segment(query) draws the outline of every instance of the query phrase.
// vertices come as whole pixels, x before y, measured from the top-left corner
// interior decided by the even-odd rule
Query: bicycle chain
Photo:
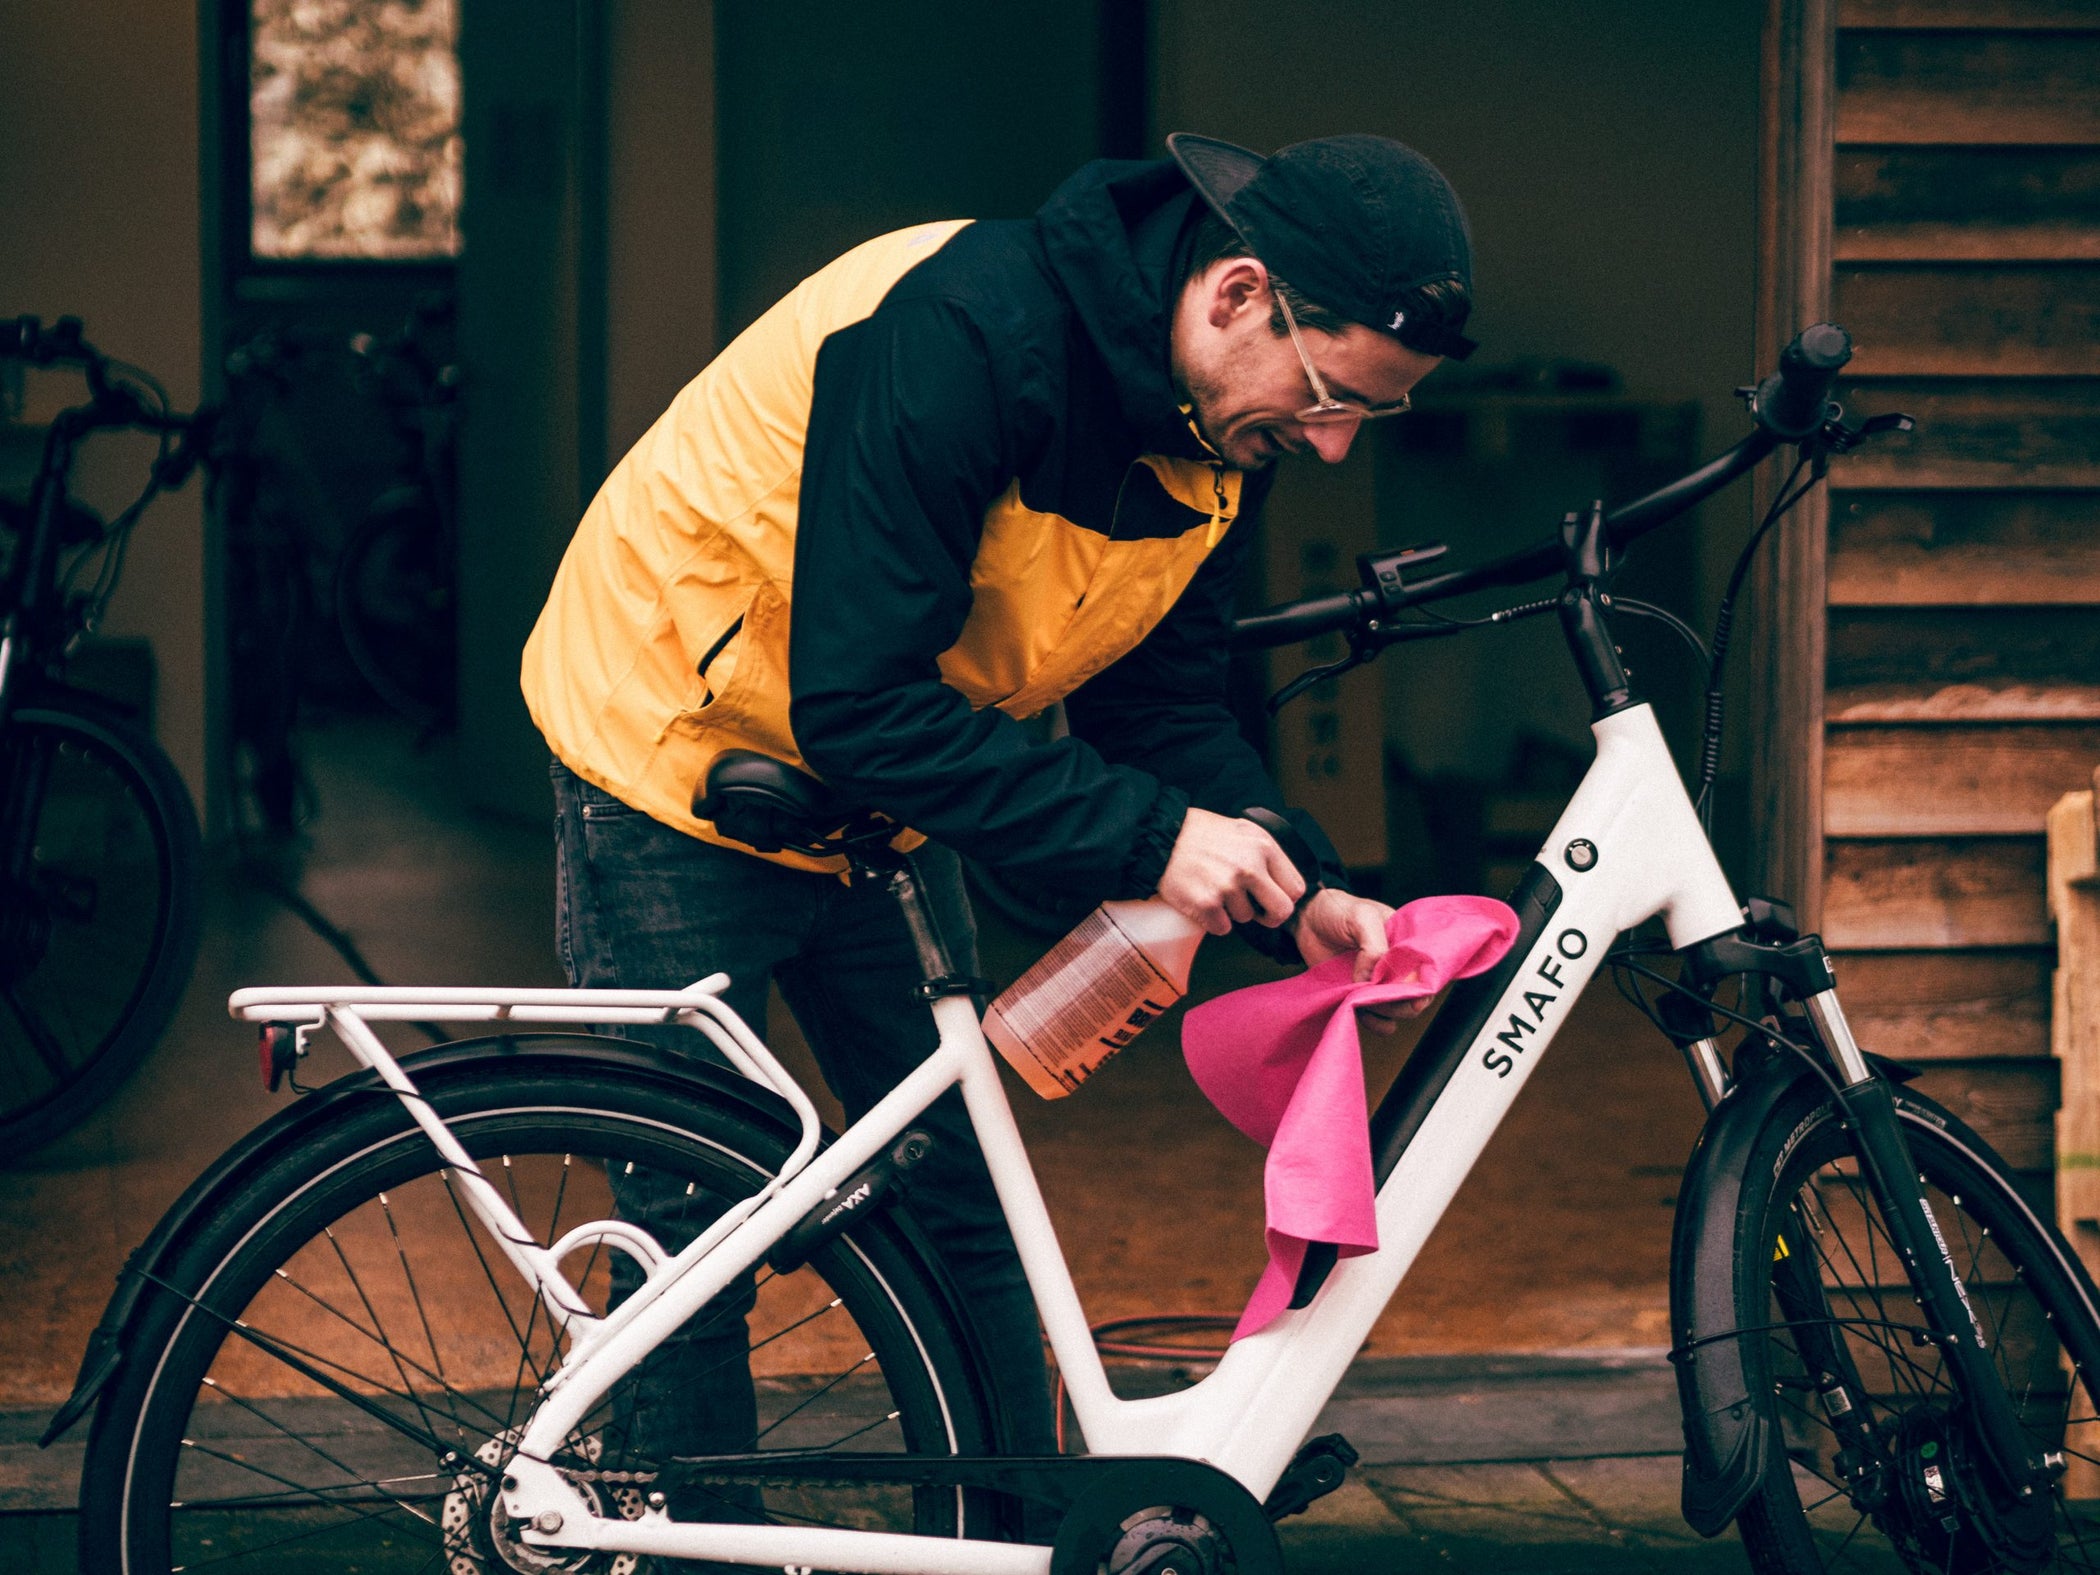
[[[556,1467],[561,1475],[572,1481],[585,1481],[613,1486],[651,1486],[658,1480],[659,1472],[624,1471],[608,1469]]]

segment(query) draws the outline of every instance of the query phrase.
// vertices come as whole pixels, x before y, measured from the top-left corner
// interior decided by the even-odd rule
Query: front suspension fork
[[[1897,1117],[1891,1084],[1860,1062],[1864,1077],[1849,1082],[1839,1091],[1867,1184],[1881,1212],[1884,1227],[1904,1263],[1913,1291],[1950,1367],[1974,1433],[2006,1489],[2022,1500],[2050,1491],[2054,1474],[2025,1432],[1937,1220],[1923,1194],[1922,1182]],[[1809,1002],[1820,1035],[1828,1015],[1842,1031],[1843,1021],[1833,994],[1821,1011]]]

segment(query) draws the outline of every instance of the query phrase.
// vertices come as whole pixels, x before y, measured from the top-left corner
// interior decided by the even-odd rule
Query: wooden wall
[[[2052,936],[2044,894],[2043,817],[2059,796],[2089,781],[2100,756],[2100,10],[2097,0],[1838,0],[1828,47],[1834,95],[1827,167],[1830,316],[1852,331],[1859,350],[1842,397],[1858,412],[1908,410],[1919,429],[1836,462],[1824,537],[1820,797],[1822,930],[1840,955],[1840,984],[1867,1048],[1930,1065],[1926,1084],[2026,1169],[2049,1167],[2057,1081],[2048,1036]]]

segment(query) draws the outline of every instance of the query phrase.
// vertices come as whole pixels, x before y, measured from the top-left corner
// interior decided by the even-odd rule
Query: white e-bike
[[[977,1018],[887,823],[829,806],[814,780],[752,756],[711,773],[709,815],[740,841],[835,850],[897,896],[917,944],[939,1048],[863,1118],[836,1135],[709,978],[682,990],[243,989],[232,1012],[259,1025],[273,1087],[316,1028],[333,1031],[366,1069],[300,1098],[202,1177],[133,1256],[51,1437],[94,1408],[81,1500],[82,1568],[99,1572],[290,1569],[324,1557],[368,1570],[625,1574],[678,1560],[889,1575],[1280,1575],[1275,1521],[1338,1483],[1351,1455],[1334,1437],[1305,1442],[1321,1409],[1585,987],[1611,962],[1683,1052],[1711,1112],[1681,1188],[1672,1264],[1672,1342],[1687,1435],[1684,1513],[1703,1534],[1736,1522],[1756,1568],[2024,1571],[2091,1564],[2100,1535],[2073,1489],[2100,1460],[2092,1381],[2100,1356],[2094,1286],[2018,1177],[1971,1132],[1853,1040],[1820,941],[1794,934],[1782,904],[1737,901],[1648,706],[1631,691],[1608,620],[1658,610],[1610,596],[1610,573],[1626,546],[1792,442],[1809,470],[1864,435],[1828,399],[1850,341],[1823,324],[1802,334],[1751,400],[1758,426],[1730,452],[1641,500],[1574,516],[1543,546],[1473,571],[1423,573],[1442,548],[1367,556],[1363,590],[1280,607],[1241,624],[1251,644],[1346,632],[1353,664],[1394,643],[1533,612],[1556,613],[1595,709],[1596,760],[1512,899],[1522,930],[1500,966],[1454,988],[1372,1117],[1380,1249],[1351,1259],[1309,1252],[1290,1310],[1180,1392],[1129,1400],[1112,1393]],[[1045,1458],[1014,1455],[969,1315],[909,1215],[919,1113],[960,1087],[1089,1453]],[[738,1376],[708,1448],[652,1453],[705,1351]],[[1558,596],[1474,621],[1405,616],[1429,601],[1558,575]],[[371,1026],[392,1019],[494,1024],[489,1036],[396,1058]],[[585,1027],[681,1023],[712,1040],[733,1072]],[[648,1230],[619,1215],[614,1187],[642,1176],[655,1199]],[[1058,1512],[1054,1546],[1019,1540],[1019,1504]]]

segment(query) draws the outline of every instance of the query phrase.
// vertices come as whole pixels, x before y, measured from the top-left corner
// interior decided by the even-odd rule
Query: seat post
[[[914,866],[908,854],[888,878],[888,888],[901,909],[916,949],[926,985],[955,978],[955,969]]]

